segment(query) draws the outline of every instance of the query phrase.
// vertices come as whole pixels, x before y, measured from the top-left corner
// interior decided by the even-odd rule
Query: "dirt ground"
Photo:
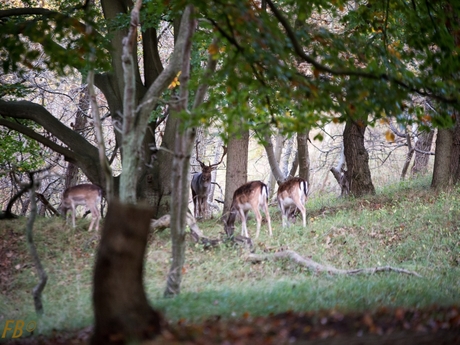
[[[460,344],[460,308],[453,306],[449,307],[433,307],[421,310],[400,308],[393,310],[382,308],[374,312],[342,314],[336,311],[327,311],[303,313],[288,312],[266,317],[253,317],[246,315],[238,320],[222,320],[218,318],[210,319],[200,324],[190,324],[182,321],[172,324],[166,324],[162,334],[154,339],[142,343],[146,345],[200,344],[205,345],[223,344],[221,345],[292,344],[338,345],[343,344],[386,344],[390,345],[423,344]],[[52,344],[84,344],[89,341],[92,331],[92,326],[81,330],[70,332],[57,330],[53,335],[47,337],[41,336],[8,341],[7,344],[47,345]]]

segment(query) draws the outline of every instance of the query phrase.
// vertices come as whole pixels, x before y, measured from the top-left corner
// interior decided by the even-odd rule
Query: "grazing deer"
[[[233,236],[236,217],[239,213],[242,223],[242,229],[241,236],[249,237],[246,223],[248,210],[252,210],[256,216],[257,226],[256,239],[258,238],[260,230],[262,219],[259,208],[263,208],[268,223],[269,235],[272,236],[271,222],[268,207],[268,189],[267,185],[260,181],[251,181],[239,187],[234,193],[229,215],[225,225],[225,231],[229,237]]]
[[[202,171],[203,172],[194,174],[191,183],[192,197],[194,205],[194,218],[203,217],[207,214],[208,204],[207,200],[210,192],[211,180],[211,175],[212,171],[217,169],[217,167],[222,161],[227,152],[227,148],[225,146],[223,147],[224,151],[222,156],[219,162],[214,164],[210,164],[206,165],[198,159],[198,141],[196,147],[196,159],[200,164]]]
[[[98,208],[102,195],[102,190],[99,186],[92,184],[80,184],[67,188],[64,192],[62,197],[61,208],[64,218],[67,219],[67,213],[70,209],[72,213],[72,224],[75,229],[75,219],[76,207],[83,204],[88,209],[89,209],[92,215],[92,220],[90,224],[89,231],[91,231],[95,223],[96,225],[96,231],[98,231],[100,218],[101,216]]]
[[[282,227],[289,227],[289,218],[293,218],[294,214],[298,208],[302,215],[303,227],[306,227],[306,213],[305,204],[308,192],[308,183],[300,177],[295,177],[288,180],[279,186],[278,190],[277,195],[278,204],[282,214]]]

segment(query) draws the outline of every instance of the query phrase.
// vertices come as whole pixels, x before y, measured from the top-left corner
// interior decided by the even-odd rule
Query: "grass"
[[[215,317],[233,319],[249,314],[256,316],[282,312],[287,310],[310,311],[334,308],[343,311],[358,311],[371,310],[381,307],[416,307],[459,305],[460,299],[460,189],[436,192],[429,189],[429,181],[421,179],[393,185],[366,199],[344,199],[317,197],[308,201],[309,222],[305,230],[299,224],[282,230],[280,213],[274,206],[271,210],[274,235],[271,239],[264,224],[255,250],[259,253],[265,248],[287,247],[318,262],[345,269],[388,265],[417,271],[423,278],[396,273],[356,276],[337,276],[313,273],[288,261],[278,261],[253,264],[244,260],[245,252],[238,248],[223,245],[212,250],[205,250],[200,246],[188,241],[181,295],[175,298],[162,298],[170,263],[170,247],[169,230],[150,236],[145,263],[145,287],[149,299],[154,307],[163,312],[167,319],[173,322],[180,320],[196,322]],[[79,329],[91,324],[93,320],[91,305],[91,283],[96,243],[91,241],[93,234],[86,232],[89,220],[79,220],[75,230],[67,226],[59,219],[39,219],[34,226],[35,240],[49,278],[43,294],[45,314],[39,322],[39,332],[48,333],[54,329],[61,330]],[[0,270],[0,290],[0,331],[7,319],[35,320],[31,290],[38,281],[27,251],[24,237],[25,219],[0,222]],[[218,220],[208,220],[198,224],[207,237],[220,237],[224,231]],[[255,233],[255,222],[253,218],[248,223],[250,234]]]

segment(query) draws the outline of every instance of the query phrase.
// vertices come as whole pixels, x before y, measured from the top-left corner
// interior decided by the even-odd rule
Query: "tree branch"
[[[332,266],[327,265],[323,265],[314,261],[309,258],[303,257],[294,251],[288,250],[269,254],[248,254],[247,260],[251,262],[258,262],[268,260],[277,260],[288,259],[314,272],[326,272],[332,274],[343,274],[347,275],[362,274],[372,274],[386,271],[390,271],[412,275],[419,277],[422,276],[416,272],[394,267],[388,266],[346,270],[342,269],[338,269]]]

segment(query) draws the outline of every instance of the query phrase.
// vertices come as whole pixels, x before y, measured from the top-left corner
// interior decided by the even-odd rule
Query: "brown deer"
[[[214,164],[210,164],[206,165],[198,159],[198,141],[196,147],[196,159],[200,164],[202,171],[193,175],[191,183],[192,197],[194,205],[194,217],[196,218],[205,216],[207,212],[208,207],[208,203],[207,199],[210,192],[211,180],[211,175],[212,171],[217,169],[217,167],[222,161],[227,152],[227,148],[225,146],[223,147],[224,151],[222,156],[219,162]]]
[[[302,215],[303,227],[306,227],[306,213],[305,204],[309,189],[307,181],[303,180],[303,178],[295,177],[288,180],[279,186],[277,194],[277,198],[278,204],[282,214],[282,227],[289,227],[289,218],[294,218],[294,214],[298,209]]]
[[[256,239],[258,238],[262,221],[262,217],[259,208],[263,209],[268,223],[269,235],[272,236],[271,222],[268,207],[268,188],[266,184],[261,181],[251,181],[239,187],[234,193],[229,215],[225,225],[225,230],[228,236],[232,237],[234,233],[234,225],[237,215],[240,215],[242,223],[242,230],[241,235],[249,238],[246,221],[247,221],[247,214],[249,210],[253,211],[256,217],[257,225]]]
[[[90,224],[89,231],[91,231],[95,223],[96,227],[96,231],[98,231],[100,219],[101,216],[98,208],[102,195],[102,190],[99,186],[92,184],[80,184],[67,188],[63,193],[61,205],[61,210],[64,217],[67,221],[67,213],[70,209],[72,213],[72,224],[75,229],[75,215],[77,206],[82,205],[89,209],[92,215],[92,219]]]

